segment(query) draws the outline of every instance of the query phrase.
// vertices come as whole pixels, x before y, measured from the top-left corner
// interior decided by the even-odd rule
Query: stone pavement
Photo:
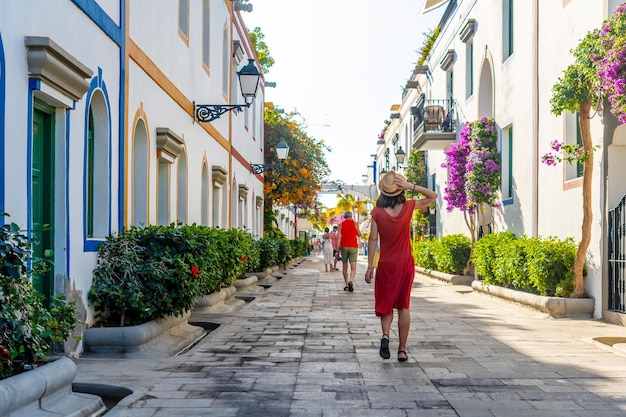
[[[469,287],[454,286],[417,274],[413,290],[411,331],[407,348],[409,360],[403,363],[396,361],[397,340],[396,319],[391,334],[392,359],[383,361],[378,354],[381,333],[379,319],[373,314],[373,287],[363,281],[366,257],[360,257],[354,293],[344,292],[341,272],[325,272],[322,257],[308,257],[270,287],[236,295],[253,300],[237,311],[220,314],[194,314],[191,321],[207,321],[221,325],[187,352],[176,357],[137,359],[77,359],[78,371],[76,381],[123,386],[134,391],[104,417],[156,417],[195,416],[391,417],[478,416],[516,417],[626,416],[626,353],[593,339],[600,338],[609,342],[626,338],[626,328],[594,320],[551,318],[528,308],[472,291]]]

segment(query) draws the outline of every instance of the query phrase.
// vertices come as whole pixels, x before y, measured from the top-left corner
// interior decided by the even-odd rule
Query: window
[[[473,70],[473,54],[474,50],[473,45],[473,41],[468,41],[466,44],[466,98],[472,97],[473,93],[473,75],[474,77]]]
[[[187,223],[187,164],[185,150],[178,156],[176,177],[177,183],[177,221],[184,223]]]
[[[224,30],[223,35],[222,63],[222,90],[225,96],[228,96],[229,77],[230,55],[229,43],[228,38],[228,34],[226,30]]]
[[[578,112],[575,113],[565,112],[565,143],[582,145],[582,137],[578,120]],[[580,163],[571,164],[567,163],[564,163],[565,171],[565,180],[568,181],[583,177],[583,172],[584,164]]]
[[[203,32],[202,61],[207,70],[211,69],[210,68],[210,5],[210,0],[203,0],[203,7],[202,24]]]
[[[89,107],[88,107],[84,165],[85,173],[84,177],[85,197],[85,238],[103,240],[110,232],[110,166],[109,162],[110,154],[110,134],[108,110],[105,97],[102,89],[94,89],[90,97]],[[97,243],[91,244],[87,242],[85,247],[89,250],[96,250]]]
[[[503,49],[503,60],[505,60],[513,54],[514,50],[514,39],[513,35],[514,31],[514,21],[513,8],[514,0],[503,0],[503,20],[502,18],[503,25],[502,29]]]
[[[506,200],[511,200],[513,197],[512,165],[513,159],[512,160],[513,138],[513,129],[511,125],[507,128],[503,129],[502,133],[500,146],[501,168],[501,194],[503,202],[506,203]]]
[[[170,182],[171,162],[159,158],[157,176],[158,174],[158,190],[157,213],[158,224],[165,226],[170,223]]]
[[[206,226],[209,225],[209,200],[208,202],[209,194],[209,175],[208,166],[205,160],[202,166],[201,191],[201,224]]]
[[[189,0],[179,0],[179,16],[178,20],[179,28],[179,33],[182,35],[183,39],[187,41],[189,38]]]
[[[132,176],[133,210],[133,225],[140,226],[148,225],[148,179],[149,175],[148,158],[149,153],[147,129],[143,120],[139,119],[134,129],[133,142],[133,167]]]

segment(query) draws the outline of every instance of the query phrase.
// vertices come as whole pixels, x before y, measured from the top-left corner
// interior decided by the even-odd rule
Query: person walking
[[[383,176],[379,183],[380,194],[371,213],[372,220],[368,244],[368,267],[365,274],[365,280],[369,285],[374,277],[374,263],[377,243],[380,238],[380,253],[376,272],[374,292],[375,298],[375,314],[381,319],[382,336],[379,353],[383,359],[390,359],[389,338],[395,308],[398,312],[398,361],[405,362],[408,358],[406,347],[410,324],[410,295],[415,273],[414,262],[410,242],[410,222],[415,209],[426,209],[437,197],[437,193],[424,187],[409,183],[401,174],[390,171]],[[405,189],[422,194],[423,198],[406,200]]]
[[[336,266],[339,259],[339,255],[338,240],[337,241],[338,233],[338,227],[333,225],[333,229],[331,233],[332,246],[333,250],[333,270],[338,272],[338,268]]]
[[[358,251],[359,242],[358,241],[361,236],[360,230],[352,218],[353,216],[352,211],[346,211],[344,214],[344,220],[338,225],[338,239],[342,260],[342,270],[345,283],[344,291],[353,292],[353,282],[356,275],[356,271]],[[350,266],[350,270],[348,270],[348,266]]]
[[[322,250],[326,272],[332,271],[334,270],[333,265],[333,256],[332,233],[330,233],[330,229],[326,226],[324,235],[322,236],[323,240],[322,246],[323,244]]]

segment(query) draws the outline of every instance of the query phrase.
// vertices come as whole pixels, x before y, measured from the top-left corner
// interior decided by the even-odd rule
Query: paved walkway
[[[411,330],[408,346],[409,361],[401,363],[396,360],[397,341],[396,320],[391,336],[392,359],[384,361],[377,355],[381,333],[379,321],[373,313],[373,287],[364,283],[365,258],[361,256],[354,293],[344,292],[341,272],[325,272],[322,257],[309,257],[265,291],[260,287],[246,295],[255,299],[236,312],[192,316],[193,320],[207,320],[221,325],[187,353],[176,357],[145,359],[79,359],[77,381],[119,385],[135,391],[105,416],[156,417],[194,416],[351,417],[486,416],[513,417],[626,416],[626,354],[606,344],[595,342],[593,338],[626,338],[626,328],[591,320],[553,319],[531,309],[418,275],[413,289]]]

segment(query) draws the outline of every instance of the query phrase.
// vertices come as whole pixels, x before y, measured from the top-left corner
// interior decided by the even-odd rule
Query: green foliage
[[[528,273],[530,284],[542,295],[566,297],[573,291],[573,267],[576,254],[576,245],[572,238],[562,240],[552,237],[540,241],[535,240],[533,245],[529,245],[527,262],[528,266]]]
[[[598,92],[600,88],[600,80],[597,74],[597,67],[591,56],[601,56],[601,51],[599,37],[600,33],[597,29],[589,32],[571,52],[575,59],[575,61],[563,71],[562,75],[552,88],[552,96],[550,101],[553,114],[559,115],[566,111],[573,113],[580,111],[580,104],[590,101],[594,106],[598,99]]]
[[[491,269],[499,255],[495,252],[508,241],[515,239],[514,233],[510,232],[497,232],[482,236],[475,244],[474,250],[472,256],[472,261],[475,266],[477,274],[488,283],[492,283],[494,279],[494,271]]]
[[[292,258],[303,257],[301,256],[306,256],[307,246],[307,242],[306,240],[298,239],[293,239],[289,241],[291,249],[290,248]]]
[[[471,242],[469,238],[462,234],[444,235],[440,240],[440,245],[435,249],[434,254],[437,270],[445,273],[454,274],[462,274],[463,270],[467,263],[470,256]]]
[[[32,365],[44,358],[51,352],[55,343],[64,343],[70,336],[75,324],[75,304],[66,302],[62,297],[56,297],[50,301],[51,308],[44,307],[43,297],[31,284],[33,276],[45,272],[46,264],[41,260],[31,257],[31,242],[15,223],[0,226],[0,379],[6,378],[23,371],[25,365]]]
[[[277,239],[269,238],[263,238],[258,241],[260,249],[260,269],[263,270],[274,266],[279,263],[279,243]]]
[[[422,46],[419,51],[420,56],[416,64],[420,66],[425,63],[432,50],[433,46],[439,35],[441,30],[441,26],[438,26],[428,32],[424,33],[424,41]]]
[[[416,265],[428,270],[437,270],[437,267],[435,254],[438,250],[441,245],[438,239],[423,239],[413,242],[413,254],[415,261]]]
[[[476,244],[473,259],[478,274],[485,279],[483,283],[514,288],[547,296],[568,297],[573,290],[573,267],[576,254],[576,246],[572,238],[561,240],[552,237],[548,238],[529,238],[525,236],[517,238],[510,232],[498,232],[482,237]]]
[[[252,43],[255,49],[258,61],[261,68],[262,73],[266,75],[275,62],[273,58],[270,55],[269,47],[267,45],[264,41],[265,36],[262,32],[261,28],[255,27],[252,31],[248,31],[249,36]]]
[[[99,250],[98,265],[94,272],[94,281],[88,297],[100,317],[107,325],[117,324],[121,326],[138,324],[168,315],[178,315],[192,309],[198,296],[205,295],[231,285],[237,278],[261,268],[262,260],[277,266],[278,255],[264,258],[263,248],[267,245],[279,248],[278,240],[268,237],[265,242],[257,242],[249,232],[238,229],[224,229],[194,225],[173,224],[168,226],[150,226],[142,228],[133,227],[108,237]]]

